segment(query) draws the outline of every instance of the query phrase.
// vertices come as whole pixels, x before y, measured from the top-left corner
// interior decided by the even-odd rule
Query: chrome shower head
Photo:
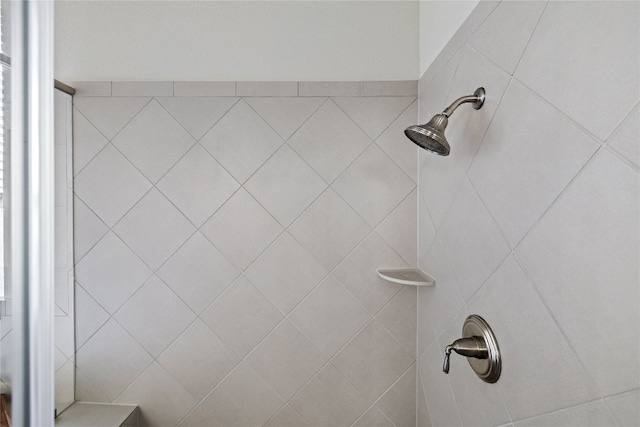
[[[404,133],[409,139],[420,147],[435,154],[445,156],[449,155],[450,151],[450,146],[444,134],[444,132],[448,124],[448,119],[451,115],[461,104],[471,102],[473,103],[473,108],[477,110],[481,108],[485,99],[485,90],[481,87],[476,90],[473,95],[459,98],[454,102],[440,114],[435,115],[429,122],[423,125],[414,125],[405,129]]]

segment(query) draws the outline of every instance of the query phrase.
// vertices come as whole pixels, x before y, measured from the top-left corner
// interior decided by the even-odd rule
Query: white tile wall
[[[640,180],[638,166],[639,40],[638,3],[618,2],[502,2],[497,5],[482,1],[420,82],[421,121],[443,107],[443,97],[449,102],[486,83],[488,102],[479,112],[463,106],[451,119],[447,135],[453,149],[449,159],[420,152],[418,188],[419,264],[436,279],[436,286],[418,291],[418,403],[418,425],[612,426],[638,424],[640,359],[637,346],[627,347],[624,342],[639,340],[638,325],[640,230]],[[496,333],[503,357],[503,374],[496,384],[486,384],[476,377],[462,357],[453,354],[449,376],[440,372],[444,347],[459,337],[464,317],[473,312],[486,318]]]
[[[127,85],[117,85],[120,96],[76,97],[78,167],[82,168],[76,177],[77,361],[77,395],[79,399],[140,404],[140,426],[348,426],[380,421],[391,427],[415,425],[415,342],[416,292],[378,279],[376,268],[405,266],[416,260],[416,150],[403,145],[393,132],[414,122],[416,82],[362,83],[249,83],[231,87],[228,83],[173,82],[174,96],[164,96],[169,85],[129,85],[133,96],[126,96]]]

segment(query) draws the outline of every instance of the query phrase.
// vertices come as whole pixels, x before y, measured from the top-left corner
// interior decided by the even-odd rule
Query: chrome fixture
[[[462,331],[463,337],[446,347],[443,369],[444,373],[448,374],[450,365],[450,356],[452,351],[467,357],[469,363],[476,374],[484,381],[490,383],[494,383],[499,379],[501,372],[501,360],[500,351],[494,334],[487,322],[481,317],[477,315],[470,315],[465,320]]]
[[[459,98],[455,101],[440,114],[436,115],[427,123],[423,125],[414,125],[405,129],[404,133],[409,139],[420,147],[426,150],[439,155],[446,156],[450,154],[450,146],[445,137],[444,132],[448,124],[448,119],[461,104],[468,103],[472,103],[473,108],[477,110],[481,108],[485,99],[485,92],[484,88],[480,87],[470,96],[466,96]]]

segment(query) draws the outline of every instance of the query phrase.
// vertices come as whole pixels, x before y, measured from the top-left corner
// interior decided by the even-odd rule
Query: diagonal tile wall
[[[450,157],[436,157],[422,151],[419,155],[419,264],[436,278],[437,286],[418,290],[418,426],[640,425],[640,348],[626,343],[639,340],[640,260],[639,200],[640,190],[640,72],[640,4],[636,2],[502,2],[481,2],[420,82],[420,123],[427,120],[453,100],[484,85],[488,97],[481,111],[462,107],[451,120],[446,133],[452,147]],[[445,347],[459,337],[465,317],[473,313],[483,316],[495,331],[503,357],[502,377],[492,386],[479,380],[460,356],[453,357],[449,376],[440,372]]]
[[[400,427],[415,425],[416,289],[385,283],[374,274],[377,267],[416,265],[416,151],[401,132],[417,118],[416,82],[349,85],[370,96],[328,96],[346,93],[342,85],[308,82],[298,85],[315,96],[259,96],[262,89],[273,95],[273,84],[251,84],[252,97],[207,96],[223,87],[226,96],[237,94],[224,83],[126,84],[96,82],[79,84],[75,105],[75,146],[77,313],[77,399],[140,404],[143,425],[152,426],[315,426],[386,425]],[[108,96],[117,84],[118,96]],[[164,96],[171,87],[176,96]],[[191,96],[180,96],[186,88]]]

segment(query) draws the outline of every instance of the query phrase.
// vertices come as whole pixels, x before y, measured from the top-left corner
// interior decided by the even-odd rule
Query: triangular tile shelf
[[[377,269],[378,276],[390,282],[406,285],[419,286],[435,286],[435,280],[423,271],[418,268],[395,268],[391,269]]]

